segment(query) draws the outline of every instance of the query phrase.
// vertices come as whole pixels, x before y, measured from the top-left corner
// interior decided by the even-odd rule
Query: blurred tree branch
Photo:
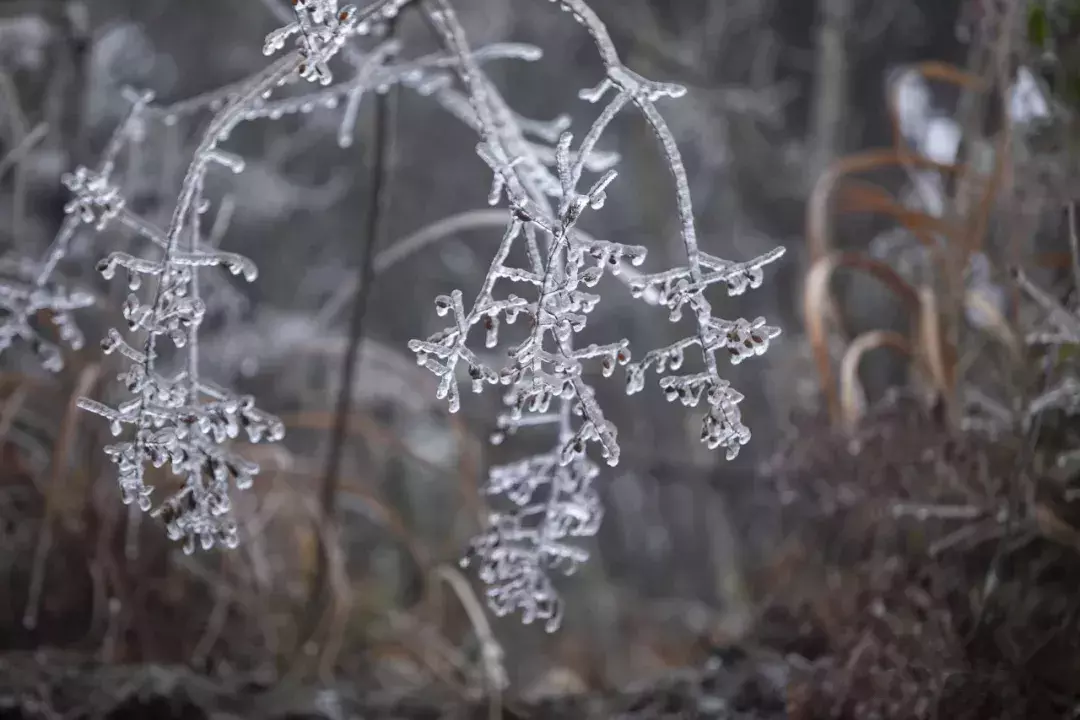
[[[357,271],[357,291],[353,297],[347,345],[342,360],[341,381],[327,461],[319,492],[321,521],[332,525],[336,523],[338,490],[345,446],[348,435],[348,422],[353,410],[353,390],[356,385],[359,354],[375,271],[376,250],[383,231],[391,200],[389,175],[395,151],[394,127],[399,93],[396,87],[378,95],[376,99],[370,149],[374,156],[367,202],[367,220],[361,240],[363,247]],[[328,548],[323,547],[321,533],[316,555],[316,568],[310,593],[308,628],[303,640],[309,640],[317,628],[327,596],[327,575],[329,568]],[[395,17],[388,22],[386,39],[393,38],[398,21]]]
[[[815,78],[812,105],[810,161],[808,165],[809,179],[811,183],[824,172],[843,148],[843,135],[847,126],[845,120],[849,109],[848,105],[849,63],[847,48],[853,12],[853,0],[819,0]]]

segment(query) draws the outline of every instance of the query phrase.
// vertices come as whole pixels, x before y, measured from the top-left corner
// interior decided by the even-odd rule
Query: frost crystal
[[[117,217],[125,205],[117,187],[110,184],[107,175],[103,173],[97,173],[81,165],[73,174],[65,174],[62,178],[62,184],[75,195],[64,207],[64,212],[69,215],[75,214],[85,223],[94,225],[97,230],[103,230],[109,222]]]
[[[287,39],[295,36],[303,61],[298,70],[301,77],[328,86],[334,79],[327,63],[342,47],[348,38],[357,32],[357,11],[351,4],[340,9],[336,0],[294,0],[293,5],[297,20],[267,35],[263,49],[264,55],[270,55],[284,48]]]

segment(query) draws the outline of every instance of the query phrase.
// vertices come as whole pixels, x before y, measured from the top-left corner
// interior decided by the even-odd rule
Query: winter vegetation
[[[911,2],[567,0],[463,3],[452,0],[13,1],[0,6],[0,562],[11,588],[0,625],[0,703],[27,717],[430,717],[976,718],[1063,717],[1080,707],[1073,584],[1080,579],[1078,477],[1080,231],[1074,190],[1078,13],[1069,0]]]

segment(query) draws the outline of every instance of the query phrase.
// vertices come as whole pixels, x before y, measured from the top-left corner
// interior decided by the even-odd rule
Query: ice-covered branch
[[[594,441],[610,465],[619,461],[617,427],[606,418],[583,371],[583,360],[599,359],[603,376],[609,376],[617,365],[628,365],[628,392],[641,390],[646,367],[678,369],[685,348],[698,347],[705,370],[691,375],[664,378],[661,383],[668,397],[692,405],[706,397],[710,407],[703,424],[702,438],[710,447],[725,446],[731,459],[750,438],[737,407],[743,397],[719,376],[715,353],[724,350],[734,362],[763,353],[780,331],[763,320],[715,318],[704,292],[719,282],[733,295],[762,284],[762,268],[782,256],[782,247],[744,264],[723,260],[702,252],[698,247],[688,183],[678,148],[654,103],[685,94],[682,86],[649,81],[623,66],[601,21],[583,1],[558,2],[594,37],[607,72],[598,85],[579,94],[601,110],[575,152],[567,122],[560,117],[558,129],[525,122],[509,109],[483,73],[448,0],[431,0],[426,7],[446,51],[458,59],[455,68],[465,92],[463,98],[448,87],[440,88],[443,104],[481,134],[477,152],[493,172],[492,205],[505,197],[510,207],[509,225],[475,302],[466,309],[459,290],[435,300],[439,314],[453,313],[454,324],[424,341],[410,343],[420,362],[440,377],[439,393],[455,411],[460,403],[456,375],[458,360],[463,360],[476,392],[497,381],[510,387],[504,398],[509,411],[499,417],[494,442],[525,428],[553,427],[558,433],[554,451],[513,466],[517,482],[511,487],[491,473],[489,492],[508,494],[516,509],[493,516],[491,528],[475,543],[491,605],[499,614],[521,608],[526,620],[547,617],[549,629],[558,624],[557,597],[545,572],[568,556],[561,535],[543,531],[568,517],[551,467],[563,467],[578,482],[592,481],[596,469],[587,470],[586,446]],[[614,243],[583,243],[573,229],[585,209],[601,209],[619,157],[596,150],[598,142],[615,116],[630,105],[638,109],[653,129],[674,179],[687,266],[635,277],[630,283],[634,296],[659,299],[677,322],[684,306],[691,307],[696,324],[694,335],[631,364],[628,341],[575,349],[572,342],[601,298],[582,289],[596,285],[607,268],[618,274],[624,259],[639,265],[646,249]],[[488,349],[497,345],[500,317],[510,322],[521,312],[531,319],[525,339],[508,349],[509,361],[502,369],[485,366],[468,346],[469,329],[483,321]],[[497,298],[492,294],[498,281],[532,290],[536,299],[525,300],[513,293]],[[506,267],[512,242],[523,240],[527,267]],[[585,171],[602,173],[585,193],[576,189]],[[556,520],[536,522],[541,504]],[[546,494],[552,505],[533,499]],[[597,259],[594,266],[584,267],[588,257]]]
[[[9,348],[16,337],[26,341],[48,371],[59,371],[63,366],[63,356],[59,346],[45,337],[34,326],[33,319],[40,311],[48,312],[62,342],[76,350],[83,346],[84,338],[71,313],[91,306],[96,301],[89,292],[68,287],[54,277],[57,266],[66,257],[71,242],[83,223],[91,223],[101,230],[123,210],[123,200],[110,181],[117,157],[123,147],[138,130],[148,103],[153,99],[151,94],[130,94],[132,106],[127,117],[114,132],[95,170],[82,167],[62,178],[62,182],[73,194],[73,199],[64,206],[65,218],[44,257],[36,263],[18,263],[12,277],[0,277],[0,353]]]
[[[450,0],[417,0],[440,40],[441,51],[409,59],[401,42],[386,40],[378,28],[401,11],[411,0],[385,0],[342,6],[335,0],[285,0],[272,6],[283,25],[266,37],[263,51],[270,56],[291,46],[284,56],[250,78],[172,105],[140,104],[131,133],[151,119],[168,125],[206,111],[211,114],[185,174],[171,219],[165,228],[149,222],[130,209],[111,173],[122,142],[113,143],[98,169],[79,168],[64,180],[72,194],[65,226],[119,227],[136,234],[146,249],[108,252],[97,267],[107,279],[122,271],[131,292],[122,310],[131,337],[110,329],[101,348],[124,359],[127,397],[113,406],[83,398],[81,406],[105,418],[116,435],[130,429],[130,437],[106,449],[119,468],[122,497],[163,518],[171,536],[184,541],[185,550],[237,543],[229,490],[249,485],[259,468],[224,449],[225,442],[242,435],[252,441],[280,439],[282,424],[255,407],[254,399],[229,392],[200,377],[198,331],[208,311],[198,274],[216,266],[252,282],[257,268],[248,260],[202,240],[201,218],[212,204],[204,191],[209,172],[244,173],[244,160],[222,147],[238,124],[339,108],[338,145],[350,145],[363,98],[397,83],[431,99],[478,135],[477,154],[491,171],[490,204],[505,204],[501,241],[475,295],[458,289],[435,299],[436,313],[450,321],[440,331],[409,343],[419,363],[440,378],[437,393],[455,412],[462,404],[458,381],[468,379],[474,392],[500,385],[505,410],[496,419],[492,443],[525,431],[551,434],[547,451],[490,470],[485,489],[510,505],[494,512],[466,560],[478,562],[490,605],[499,615],[520,610],[526,622],[541,618],[549,631],[558,627],[563,612],[549,572],[572,572],[589,554],[570,539],[595,534],[604,515],[593,483],[599,474],[589,449],[614,466],[620,459],[619,430],[601,405],[593,382],[626,367],[628,394],[641,390],[649,367],[661,374],[681,370],[687,349],[701,356],[700,366],[687,375],[665,375],[659,382],[667,397],[691,405],[708,402],[701,440],[733,457],[750,436],[738,410],[742,397],[718,373],[718,352],[737,363],[765,352],[780,330],[763,320],[717,318],[706,294],[718,284],[731,296],[762,285],[764,268],[782,255],[782,247],[745,262],[720,259],[699,248],[687,175],[674,138],[656,104],[685,94],[680,85],[650,81],[624,66],[601,20],[583,0],[555,0],[593,37],[605,70],[579,97],[596,107],[596,116],[575,145],[568,114],[536,121],[512,110],[483,68],[500,59],[536,61],[541,53],[532,46],[510,43],[471,49]],[[592,237],[577,227],[585,213],[601,211],[617,180],[618,154],[601,146],[612,121],[629,110],[639,113],[650,127],[672,176],[686,264],[666,270],[642,271],[646,247]],[[596,343],[575,342],[602,299],[599,285],[605,275],[618,276],[637,298],[665,306],[673,323],[688,309],[695,325],[685,338],[631,361],[629,341],[616,338]],[[181,482],[154,505],[148,466],[169,466]],[[0,308],[31,306],[35,285],[26,282],[0,291]],[[303,78],[319,85],[308,92],[272,98],[277,87]],[[490,359],[508,334],[503,363]],[[57,317],[69,306],[52,295]],[[476,349],[474,333],[483,333],[483,349]],[[162,369],[168,359],[178,368],[170,374]]]
[[[259,467],[220,446],[243,434],[249,442],[281,440],[285,430],[280,420],[257,409],[253,397],[236,395],[200,379],[198,334],[206,309],[200,294],[198,271],[218,264],[251,282],[257,276],[254,264],[238,255],[202,246],[201,217],[211,205],[204,195],[205,174],[217,166],[237,174],[243,171],[243,160],[220,147],[236,126],[267,101],[272,91],[294,77],[322,80],[325,66],[353,27],[343,13],[335,20],[316,14],[297,20],[304,47],[282,58],[240,88],[212,118],[191,158],[168,229],[162,230],[126,211],[117,189],[84,170],[78,170],[68,187],[76,194],[67,211],[102,228],[117,219],[149,240],[157,256],[141,257],[114,251],[98,264],[98,271],[110,279],[119,267],[127,271],[130,293],[123,309],[129,330],[145,334],[141,351],[128,343],[117,329],[110,330],[101,347],[105,353],[118,352],[129,364],[121,379],[131,397],[113,407],[82,397],[80,407],[107,419],[114,436],[130,425],[134,437],[106,447],[106,452],[117,466],[123,503],[134,503],[164,520],[169,537],[183,541],[184,552],[238,544],[237,525],[231,516],[230,487],[248,488]],[[154,507],[145,467],[167,465],[183,484]],[[161,336],[183,351],[178,375],[166,378],[157,371]],[[135,294],[146,277],[157,281],[150,303]],[[298,2],[297,15],[316,9],[313,3]],[[276,46],[280,36],[268,38],[268,46]],[[318,29],[328,24],[327,35]]]

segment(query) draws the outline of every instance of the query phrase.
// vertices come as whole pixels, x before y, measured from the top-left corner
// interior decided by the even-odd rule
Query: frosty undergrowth
[[[0,302],[13,319],[0,326],[0,350],[16,336],[43,343],[27,321],[39,308],[51,307],[64,340],[79,342],[68,313],[90,300],[53,284],[50,277],[72,236],[84,222],[98,231],[118,227],[135,232],[149,247],[144,257],[114,251],[98,264],[106,279],[122,270],[132,291],[122,310],[133,340],[112,329],[101,346],[106,353],[119,353],[129,365],[120,378],[129,396],[112,406],[83,398],[80,406],[107,419],[115,435],[129,429],[130,437],[105,449],[118,467],[122,499],[163,518],[170,536],[183,540],[185,550],[239,542],[230,511],[230,486],[247,487],[259,468],[222,447],[229,439],[280,440],[284,430],[279,420],[256,409],[253,399],[216,386],[199,373],[198,329],[207,311],[199,286],[199,273],[215,266],[254,281],[257,269],[246,258],[213,248],[203,240],[202,217],[214,204],[203,192],[208,172],[243,172],[244,160],[223,148],[234,128],[244,122],[341,108],[340,145],[350,144],[359,104],[371,91],[399,84],[434,100],[480,135],[477,152],[493,173],[489,202],[507,205],[504,236],[478,292],[436,297],[436,312],[451,321],[443,331],[409,344],[419,363],[440,378],[438,393],[454,412],[460,407],[459,378],[476,390],[500,385],[506,405],[492,440],[500,443],[525,428],[551,434],[549,451],[490,469],[485,492],[506,498],[509,508],[492,513],[488,527],[474,541],[465,562],[478,562],[491,608],[500,615],[520,610],[525,621],[542,620],[549,631],[558,628],[563,612],[548,572],[571,572],[589,556],[570,539],[596,534],[604,512],[593,484],[600,472],[589,449],[613,466],[621,456],[617,429],[598,402],[585,367],[598,366],[605,378],[623,367],[628,394],[643,390],[651,368],[668,399],[704,408],[701,440],[732,459],[751,438],[738,410],[742,396],[720,375],[720,355],[735,363],[764,353],[780,331],[763,320],[718,318],[706,294],[715,284],[732,296],[762,285],[764,267],[782,256],[782,247],[745,262],[727,261],[699,250],[687,177],[678,148],[656,104],[685,94],[683,86],[647,80],[623,65],[604,25],[583,0],[554,1],[592,36],[606,73],[579,96],[598,108],[597,117],[576,143],[566,117],[534,121],[515,114],[483,71],[482,64],[503,58],[537,61],[538,49],[514,43],[471,49],[449,0],[376,0],[358,8],[331,0],[283,0],[287,24],[267,36],[263,52],[281,55],[266,70],[223,89],[168,106],[156,106],[149,95],[139,96],[97,169],[79,168],[64,180],[73,195],[62,230],[31,284],[3,289]],[[652,129],[673,178],[686,264],[650,274],[630,269],[646,261],[646,248],[596,239],[576,229],[583,214],[602,210],[619,158],[597,146],[614,117],[626,110],[638,112]],[[114,178],[121,149],[139,143],[149,122],[171,124],[207,111],[212,113],[190,162],[169,226],[159,228],[130,212]],[[671,321],[691,320],[686,338],[633,359],[626,339],[584,345],[574,342],[602,297],[591,291],[606,273],[620,278],[634,296],[665,306]],[[383,39],[383,23],[412,5],[425,14],[441,41],[442,52],[405,61],[399,42]],[[480,325],[486,352],[499,345],[504,326],[520,321],[521,330],[500,367],[484,362],[471,343],[472,330]],[[155,505],[148,468],[167,464],[182,482]],[[275,91],[298,80],[314,81],[315,90],[274,98]],[[513,245],[523,246],[527,261],[521,268],[508,263]],[[350,68],[343,81],[330,66],[336,55]],[[166,351],[176,372],[161,375]],[[60,353],[49,351],[46,364],[55,369]],[[698,369],[683,370],[689,352]]]

